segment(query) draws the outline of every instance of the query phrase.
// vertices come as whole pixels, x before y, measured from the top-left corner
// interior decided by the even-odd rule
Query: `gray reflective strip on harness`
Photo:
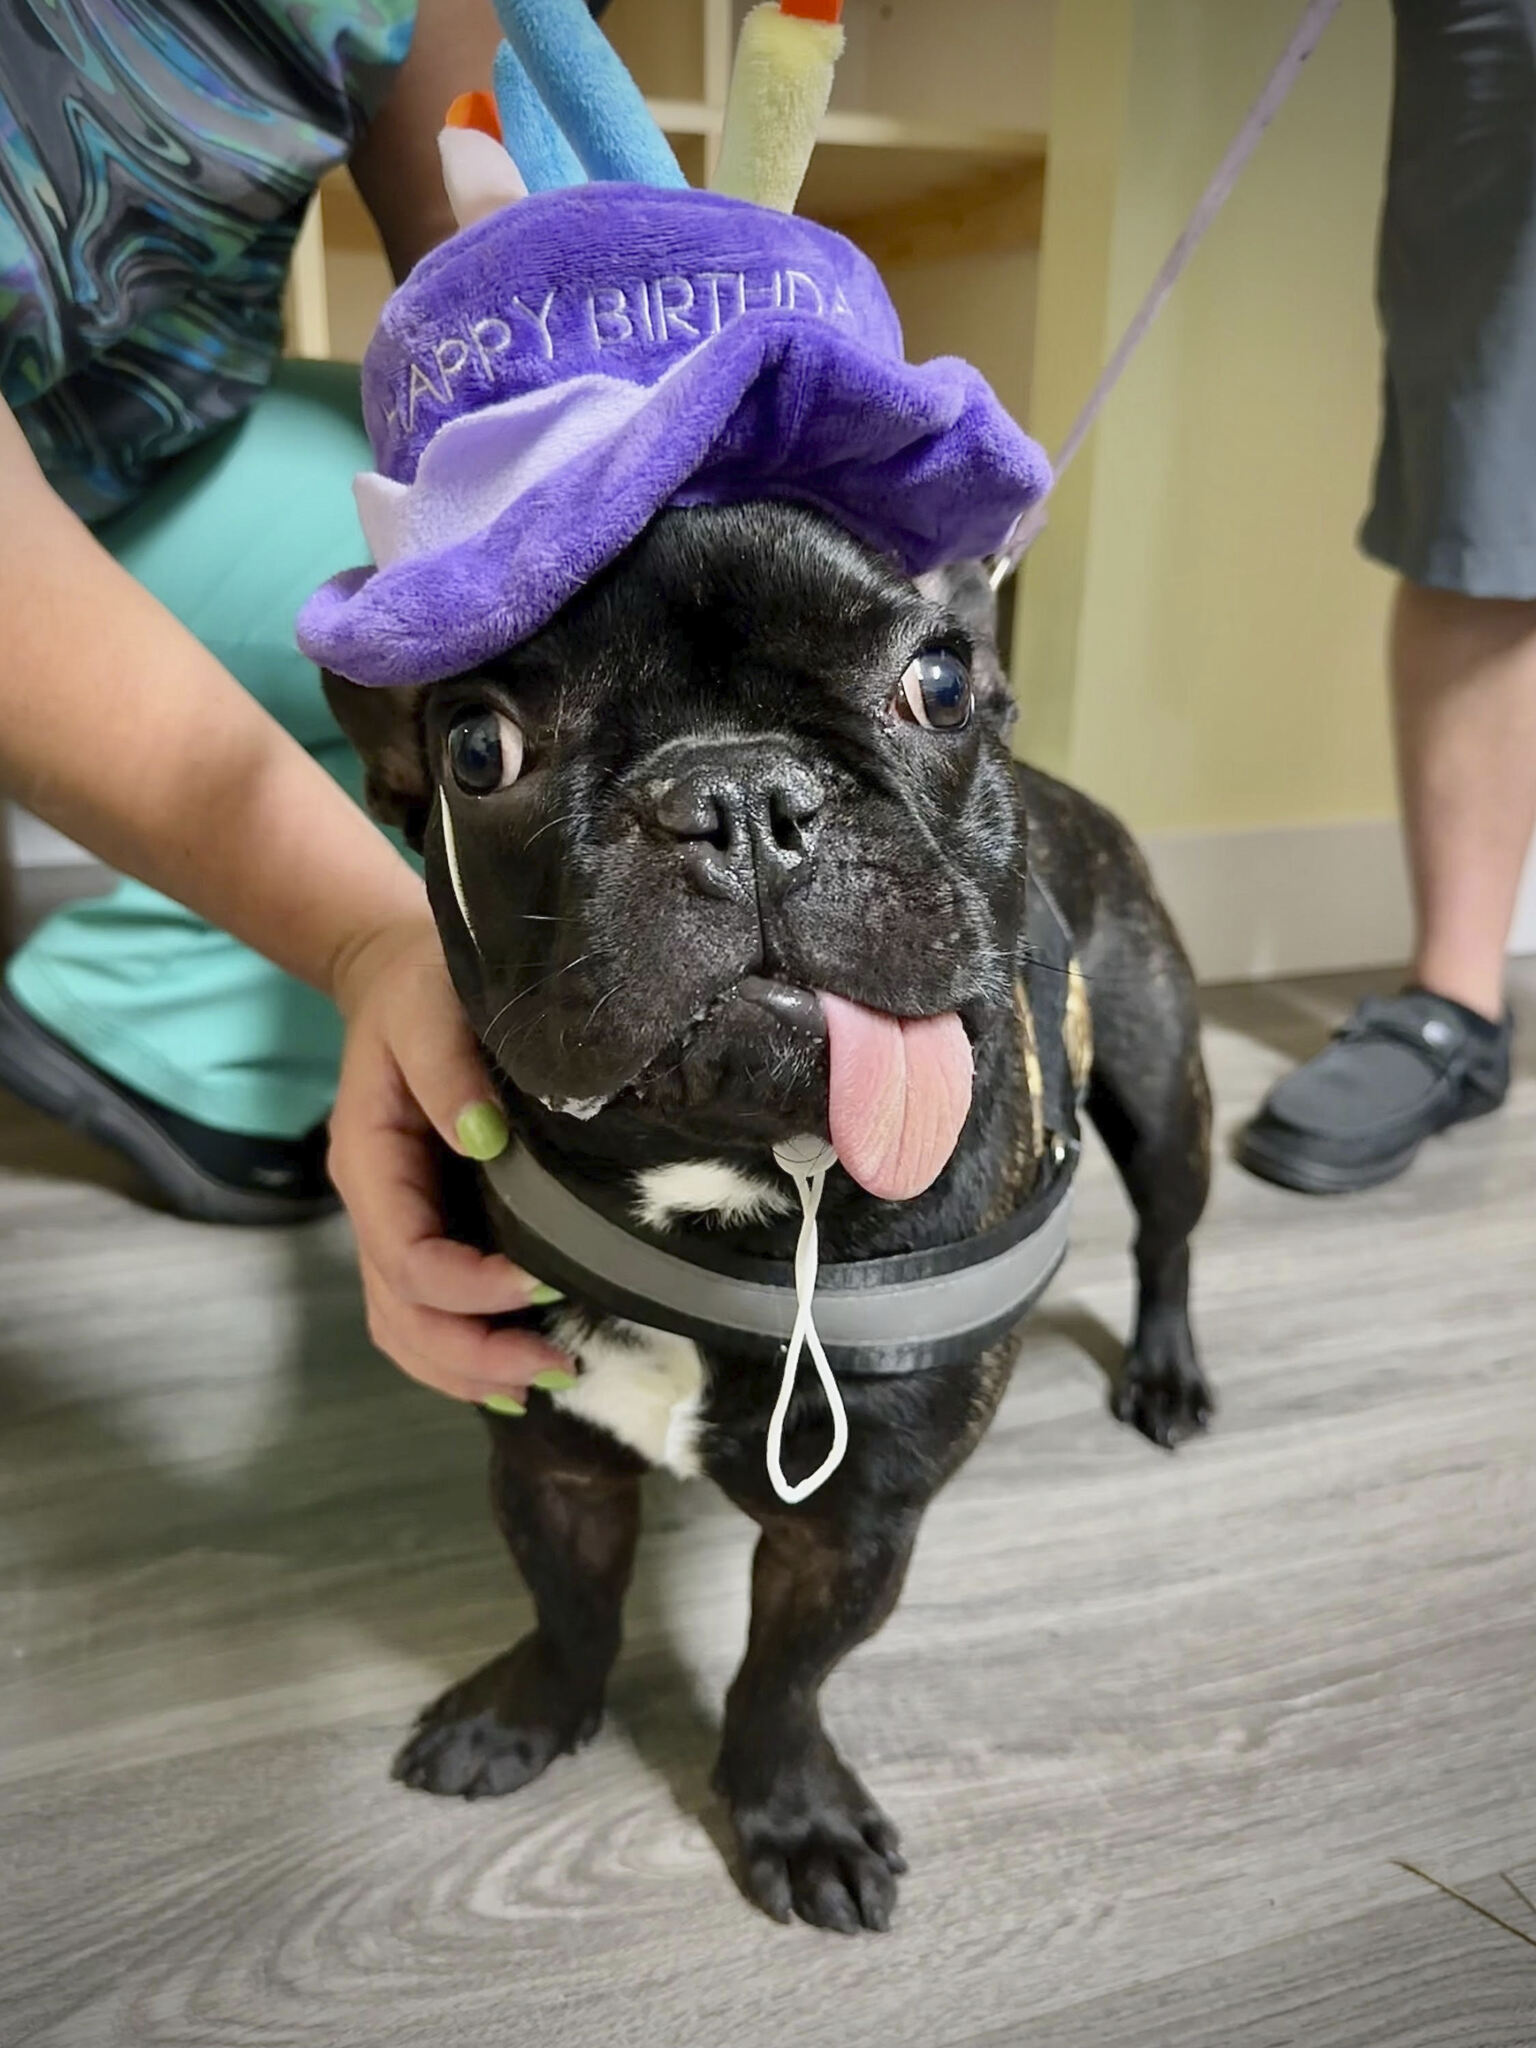
[[[660,1320],[671,1315],[745,1336],[786,1342],[793,1330],[796,1308],[794,1288],[719,1273],[648,1244],[579,1200],[521,1145],[516,1145],[483,1169],[494,1193],[520,1223],[571,1262],[626,1295],[654,1305]],[[824,1344],[842,1351],[928,1345],[966,1337],[1032,1305],[1052,1278],[1067,1251],[1072,1189],[1066,1188],[1037,1230],[1010,1247],[972,1266],[866,1289],[818,1288],[815,1320]]]

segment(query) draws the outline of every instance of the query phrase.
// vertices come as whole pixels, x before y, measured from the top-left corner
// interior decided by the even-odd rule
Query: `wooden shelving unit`
[[[1027,409],[1035,275],[1046,152],[1045,134],[1053,0],[846,0],[848,46],[799,210],[850,235],[879,265],[900,311],[914,359],[952,351],[976,361],[1017,414]],[[690,180],[706,181],[720,133],[737,22],[751,0],[613,0],[603,24],[644,90]],[[348,177],[327,179],[300,247],[290,304],[290,341],[296,353],[359,357],[390,284],[372,226]]]

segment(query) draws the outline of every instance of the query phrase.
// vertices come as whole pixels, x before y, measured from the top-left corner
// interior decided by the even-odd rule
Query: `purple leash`
[[[1142,341],[1228,198],[1257,146],[1339,8],[1342,0],[1310,0],[1298,27],[1213,176],[1189,220],[1170,251],[1054,459],[1053,490],[1075,458]],[[994,561],[990,579],[994,591],[1011,575],[1046,523],[1049,492],[1023,514]]]

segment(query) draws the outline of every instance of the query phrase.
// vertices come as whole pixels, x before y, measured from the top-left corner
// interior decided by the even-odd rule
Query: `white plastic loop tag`
[[[796,1315],[786,1356],[780,1389],[770,1423],[767,1444],[767,1471],[775,1492],[786,1504],[795,1505],[819,1489],[839,1466],[847,1450],[849,1431],[846,1413],[835,1378],[814,1325],[813,1302],[819,1259],[817,1215],[827,1173],[837,1160],[831,1145],[814,1136],[805,1136],[775,1147],[775,1161],[794,1182],[802,1205],[802,1224],[794,1260]],[[802,1352],[809,1349],[829,1405],[833,1426],[833,1443],[825,1460],[813,1473],[793,1486],[786,1478],[782,1464],[783,1435]]]
[[[478,939],[470,913],[461,873],[451,807],[446,788],[441,788],[439,795],[440,820],[445,855],[453,891],[467,934],[478,951]]]

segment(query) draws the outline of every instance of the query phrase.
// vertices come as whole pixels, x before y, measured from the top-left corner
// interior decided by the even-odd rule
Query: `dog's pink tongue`
[[[871,1194],[902,1201],[920,1194],[938,1176],[953,1152],[969,1111],[973,1076],[971,1048],[956,1014],[914,1020],[899,1020],[822,991],[820,999],[826,1022],[830,1057],[829,1134],[842,1166]]]

